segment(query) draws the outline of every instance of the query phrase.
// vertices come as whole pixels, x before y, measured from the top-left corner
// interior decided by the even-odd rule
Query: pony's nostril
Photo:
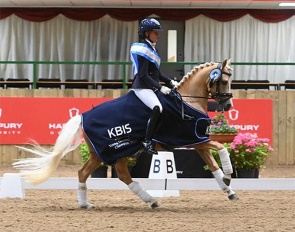
[[[231,104],[227,104],[224,108],[225,111],[227,111],[231,108]]]

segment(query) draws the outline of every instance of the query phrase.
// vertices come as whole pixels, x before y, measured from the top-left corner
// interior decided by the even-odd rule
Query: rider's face
[[[151,31],[146,33],[150,36],[148,37],[151,42],[156,43],[158,41],[159,37],[159,32],[157,31]]]

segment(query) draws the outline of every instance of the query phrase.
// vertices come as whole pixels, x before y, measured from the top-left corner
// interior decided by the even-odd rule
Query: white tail
[[[47,180],[56,170],[60,161],[67,153],[76,149],[80,145],[82,136],[82,130],[80,126],[81,122],[81,116],[77,115],[72,118],[65,124],[58,137],[51,152],[44,149],[38,144],[32,144],[33,148],[18,147],[22,149],[38,156],[38,157],[22,159],[12,164],[15,168],[19,169],[21,174],[29,183],[34,184],[39,184]]]

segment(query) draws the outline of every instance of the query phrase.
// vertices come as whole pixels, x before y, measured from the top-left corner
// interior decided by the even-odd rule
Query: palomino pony
[[[144,139],[146,123],[149,117],[150,111],[135,95],[132,90],[124,96],[102,104],[80,115],[75,116],[66,123],[60,133],[51,151],[46,151],[37,144],[33,144],[32,148],[20,147],[23,149],[38,156],[33,158],[26,158],[13,163],[14,168],[20,169],[21,174],[29,183],[36,184],[44,182],[54,173],[62,157],[79,146],[83,135],[91,154],[89,159],[78,172],[79,182],[77,196],[78,203],[81,208],[92,209],[93,205],[88,202],[86,182],[90,174],[103,162],[110,165],[114,165],[120,180],[125,183],[134,194],[154,208],[159,206],[157,200],[146,192],[137,182],[133,181],[127,166],[126,157],[136,155],[142,147],[140,142]],[[207,103],[210,98],[215,99],[221,108],[227,110],[232,106],[231,97],[230,79],[231,75],[230,59],[219,63],[206,63],[193,68],[180,82],[177,91],[172,91],[174,96],[166,96],[158,91],[158,96],[163,105],[164,118],[157,129],[154,139],[157,148],[161,149],[159,145],[178,147],[184,146],[196,149],[202,158],[209,167],[221,189],[228,194],[229,200],[239,200],[237,195],[230,186],[232,167],[228,152],[224,145],[209,139],[208,130],[210,119],[207,113]],[[215,149],[220,156],[223,172],[219,167],[209,149]]]

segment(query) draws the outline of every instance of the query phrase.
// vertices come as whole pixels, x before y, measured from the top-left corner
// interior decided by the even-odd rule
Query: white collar
[[[156,47],[156,43],[153,43],[147,39],[144,40],[146,41],[152,46],[154,50],[156,50],[155,45]]]

